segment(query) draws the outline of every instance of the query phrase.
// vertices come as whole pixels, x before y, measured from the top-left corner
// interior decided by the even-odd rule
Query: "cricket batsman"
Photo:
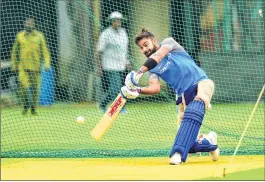
[[[217,143],[217,135],[215,132],[211,131],[208,135],[197,138],[205,113],[205,109],[210,108],[210,102],[214,92],[214,82],[210,80],[204,71],[196,65],[192,57],[186,52],[184,48],[171,37],[164,39],[160,45],[153,34],[145,29],[143,29],[135,38],[135,42],[147,59],[137,72],[133,71],[126,75],[125,86],[121,88],[121,94],[127,99],[135,99],[140,94],[158,94],[160,91],[160,78],[162,79],[173,88],[176,94],[176,103],[178,106],[178,121],[180,124],[176,137],[169,156],[171,165],[176,165],[185,162],[189,153],[204,152],[209,152],[210,155],[213,161],[217,161],[220,153]],[[144,87],[140,87],[138,83],[139,79],[138,75],[148,71],[150,72],[149,82],[149,86]]]
[[[36,106],[37,106],[40,81],[41,67],[42,59],[44,59],[44,64],[46,72],[50,69],[50,54],[47,47],[45,38],[42,32],[35,30],[35,24],[34,19],[31,17],[26,19],[25,24],[25,30],[18,33],[14,44],[12,49],[11,58],[11,68],[13,72],[18,72],[18,77],[20,85],[21,93],[21,98],[23,105],[23,115],[27,114],[28,109],[31,108],[31,114],[36,115]],[[31,92],[32,98],[32,102],[30,102],[29,93],[29,87]]]

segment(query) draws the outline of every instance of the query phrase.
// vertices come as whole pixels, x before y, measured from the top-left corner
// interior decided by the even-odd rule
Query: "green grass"
[[[244,171],[243,171],[232,173],[227,174],[224,178],[205,178],[199,180],[263,180],[264,182],[265,178],[265,174],[264,171],[265,169],[263,168],[257,168],[259,169],[255,169]]]
[[[97,142],[91,138],[89,133],[100,119],[102,114],[95,104],[57,104],[50,107],[44,107],[38,108],[39,116],[21,116],[21,108],[6,108],[2,110],[1,119],[1,147],[3,156],[12,157],[21,156],[25,157],[29,156],[38,157],[80,157],[89,157],[106,155],[113,156],[150,156],[167,155],[174,140],[177,131],[175,107],[174,103],[139,103],[127,105],[128,114],[119,116],[111,128],[105,135],[101,141]],[[218,132],[218,142],[223,153],[231,154],[235,148],[237,143],[246,124],[254,104],[220,104],[214,106],[213,110],[207,112],[201,131],[203,133],[207,133],[211,130]],[[240,148],[239,153],[246,154],[264,153],[264,105],[260,105],[255,114]],[[81,125],[75,122],[76,118],[81,115],[85,117],[85,124]]]

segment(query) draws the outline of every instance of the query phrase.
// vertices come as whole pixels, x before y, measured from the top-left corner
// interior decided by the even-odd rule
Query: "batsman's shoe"
[[[217,145],[217,134],[215,132],[211,131],[211,133],[210,131],[206,138],[210,140],[209,141],[212,143],[210,144]],[[210,155],[212,160],[215,161],[217,161],[219,157],[220,153],[220,149],[218,148],[214,151],[209,152]]]
[[[212,160],[215,161],[217,161],[219,158],[220,153],[220,149],[218,147],[215,151],[209,152],[210,155]]]
[[[216,132],[212,131],[210,131],[208,135],[206,137],[210,142],[211,144],[216,145],[217,145],[217,136]]]
[[[172,156],[170,159],[170,160],[169,164],[172,165],[178,165],[182,163],[181,158],[181,154],[180,153],[176,153],[173,155]]]

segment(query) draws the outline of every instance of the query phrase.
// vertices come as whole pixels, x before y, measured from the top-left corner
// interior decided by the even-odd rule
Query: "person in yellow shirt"
[[[13,72],[18,72],[18,79],[20,84],[21,92],[21,100],[23,104],[23,115],[27,114],[28,109],[31,108],[31,114],[36,115],[36,106],[37,106],[40,81],[41,69],[42,61],[43,59],[46,72],[50,69],[50,54],[46,42],[44,34],[36,29],[34,19],[30,17],[26,19],[24,26],[25,26],[25,30],[19,32],[16,36],[15,42],[12,49],[11,58],[11,68]],[[32,102],[30,102],[29,91],[29,87],[31,92],[32,98]]]

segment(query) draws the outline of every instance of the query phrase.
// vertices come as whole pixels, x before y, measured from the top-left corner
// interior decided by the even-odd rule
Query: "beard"
[[[149,58],[152,54],[156,52],[156,48],[154,46],[153,49],[150,51],[144,53],[147,58]]]

